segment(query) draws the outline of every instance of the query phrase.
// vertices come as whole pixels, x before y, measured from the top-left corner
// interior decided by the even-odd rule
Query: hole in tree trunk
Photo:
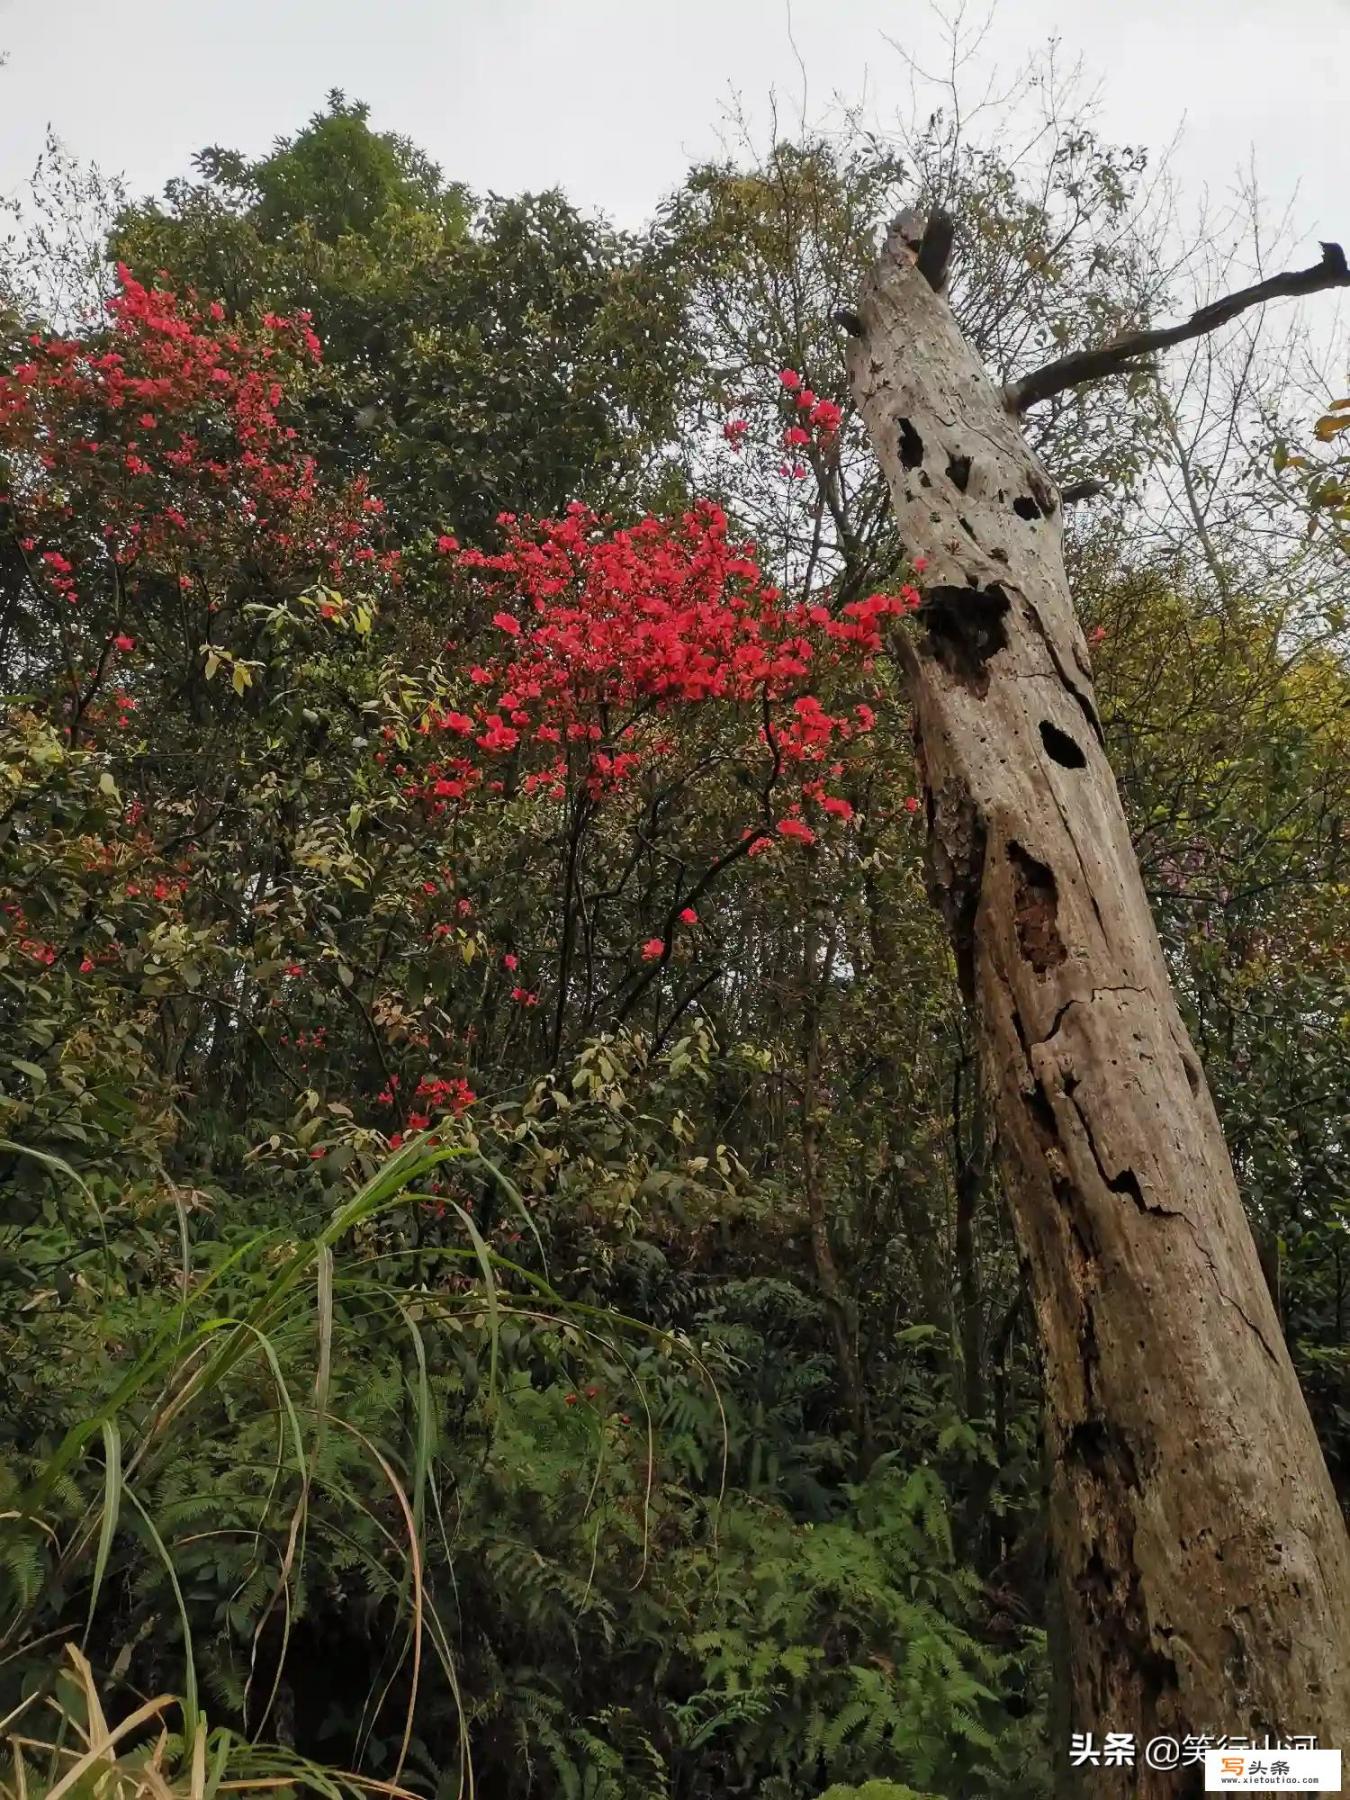
[[[1103,1483],[1133,1487],[1138,1486],[1138,1470],[1135,1456],[1123,1433],[1102,1419],[1088,1418],[1075,1425],[1070,1433],[1067,1447],[1069,1454],[1079,1460]]]
[[[1014,872],[1014,916],[1019,948],[1023,956],[1039,975],[1064,962],[1067,954],[1057,926],[1057,885],[1052,871],[1014,841],[1009,843],[1007,853]]]
[[[1041,1081],[1037,1078],[1029,1092],[1024,1094],[1028,1112],[1045,1148],[1058,1141],[1058,1129],[1051,1104]]]
[[[1121,1171],[1106,1184],[1112,1192],[1128,1195],[1141,1211],[1146,1210],[1146,1205],[1140,1184],[1137,1177],[1132,1169],[1126,1168]]]
[[[924,450],[922,438],[909,419],[902,416],[898,421],[899,439],[899,453],[902,466],[907,469],[917,468],[923,462]]]
[[[988,690],[987,662],[1008,643],[1004,621],[1009,609],[1009,600],[1002,588],[995,583],[984,589],[940,586],[929,590],[918,614],[927,631],[931,650],[940,666],[980,697]]]
[[[1034,522],[1042,516],[1042,511],[1035,498],[1029,495],[1017,497],[1012,503],[1014,512],[1021,518],[1030,522]]]
[[[971,469],[971,457],[954,454],[949,457],[947,465],[947,476],[959,492],[966,493]]]
[[[1059,765],[1072,769],[1080,769],[1086,766],[1085,754],[1071,736],[1046,719],[1039,726],[1040,736],[1048,755]]]

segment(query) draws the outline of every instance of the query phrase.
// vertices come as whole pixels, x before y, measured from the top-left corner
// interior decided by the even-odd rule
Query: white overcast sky
[[[412,136],[453,176],[481,193],[557,185],[623,224],[640,224],[693,158],[716,151],[719,119],[733,93],[762,121],[771,91],[789,118],[799,114],[805,65],[807,119],[821,120],[836,99],[859,104],[883,128],[907,102],[910,78],[890,38],[927,64],[941,62],[941,25],[925,0],[315,0],[0,0],[0,194],[22,186],[50,124],[74,153],[126,178],[134,194],[156,191],[205,143],[258,152],[305,121],[332,86],[371,103],[373,124]],[[1081,57],[1112,138],[1161,147],[1185,124],[1173,165],[1186,197],[1223,199],[1253,155],[1262,185],[1281,206],[1296,195],[1291,222],[1313,261],[1316,237],[1350,240],[1350,114],[1344,87],[1350,55],[1350,0],[999,0],[980,67],[1009,74],[1035,45],[1057,35],[1066,62]]]

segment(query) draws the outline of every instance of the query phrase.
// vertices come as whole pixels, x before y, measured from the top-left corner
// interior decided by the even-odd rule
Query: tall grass
[[[620,1316],[563,1302],[544,1277],[492,1250],[467,1210],[447,1202],[465,1241],[435,1253],[475,1278],[458,1293],[388,1277],[401,1255],[385,1241],[377,1257],[370,1242],[392,1209],[419,1203],[418,1186],[441,1164],[471,1153],[423,1138],[409,1142],[341,1205],[319,1231],[297,1243],[278,1230],[256,1232],[197,1269],[185,1224],[181,1298],[166,1306],[100,1401],[71,1425],[0,1516],[0,1571],[38,1564],[38,1579],[14,1582],[0,1617],[0,1679],[17,1662],[27,1691],[0,1728],[10,1758],[0,1800],[92,1793],[117,1799],[290,1787],[325,1793],[402,1792],[422,1687],[433,1668],[447,1686],[459,1720],[458,1794],[474,1796],[475,1780],[451,1636],[428,1593],[425,1572],[428,1532],[435,1529],[452,1563],[434,1470],[440,1429],[433,1406],[426,1331],[471,1320],[487,1335],[486,1412],[490,1426],[498,1395],[503,1327],[508,1320],[597,1345],[632,1370],[618,1338],[647,1328]],[[260,1383],[269,1393],[276,1454],[256,1536],[259,1555],[274,1503],[289,1495],[271,1591],[253,1630],[244,1707],[249,1739],[207,1721],[201,1704],[191,1616],[169,1542],[147,1500],[168,1460]],[[387,1782],[333,1770],[255,1743],[273,1717],[288,1651],[317,1490],[377,1531],[383,1555],[397,1571],[396,1625],[367,1703],[366,1733],[396,1689],[404,1696],[397,1748]],[[118,1546],[126,1556],[157,1559],[172,1597],[182,1643],[182,1691],[147,1698],[110,1726],[88,1656],[97,1615],[117,1571]],[[375,1320],[402,1339],[408,1417],[396,1450],[333,1409],[333,1369],[344,1335]],[[367,1474],[359,1484],[336,1485],[324,1472],[323,1451],[333,1432],[358,1444]],[[69,1166],[44,1155],[46,1167],[92,1197]],[[654,1462],[650,1411],[644,1525]],[[494,1168],[491,1173],[519,1206],[510,1183]],[[104,1232],[95,1209],[87,1229]]]

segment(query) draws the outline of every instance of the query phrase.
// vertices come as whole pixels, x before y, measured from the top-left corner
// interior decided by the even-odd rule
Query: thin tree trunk
[[[906,1309],[911,1320],[933,1325],[949,1340],[952,1334],[952,1297],[949,1267],[941,1227],[943,1223],[931,1200],[903,1168],[903,1155],[907,1140],[906,1119],[893,1119],[888,1135],[890,1191],[901,1237],[915,1268],[916,1294],[906,1296]],[[881,1078],[884,1085],[886,1077],[883,1069]]]
[[[1062,559],[1060,498],[1015,421],[1019,395],[1001,396],[962,338],[944,301],[919,272],[904,231],[894,231],[849,329],[851,386],[886,476],[903,541],[928,561],[918,635],[896,634],[909,676],[929,826],[932,889],[949,927],[963,988],[975,1016],[992,1111],[1044,1352],[1052,1478],[1051,1531],[1065,1629],[1073,1729],[1156,1735],[1316,1733],[1323,1745],[1350,1741],[1350,1545],[1253,1244],[1206,1081],[1178,1011],[1101,737],[1085,641],[1074,613]],[[1173,1794],[1184,1777],[1141,1769],[1091,1771],[1093,1794]]]
[[[834,933],[826,943],[813,915],[804,936],[802,991],[804,1006],[802,1021],[803,1074],[800,1110],[802,1178],[812,1257],[818,1285],[833,1334],[844,1400],[854,1435],[859,1474],[865,1473],[872,1461],[870,1420],[858,1346],[857,1310],[841,1277],[830,1235],[827,1197],[822,1185],[819,1158],[819,1127],[824,1101],[820,1089],[821,1014],[835,954]],[[817,971],[817,954],[825,949],[824,965]]]

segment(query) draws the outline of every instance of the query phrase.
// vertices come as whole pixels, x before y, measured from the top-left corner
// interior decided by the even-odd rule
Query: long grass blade
[[[103,1498],[98,1543],[93,1572],[83,1642],[87,1644],[118,1525],[122,1489],[121,1440],[119,1428],[114,1420],[109,1419],[102,1422],[105,1464]]]
[[[184,1660],[184,1694],[181,1701],[185,1739],[190,1744],[194,1743],[201,1724],[198,1699],[198,1689],[190,1621],[180,1582],[173,1561],[161,1536],[147,1512],[131,1488],[124,1484],[123,1494],[139,1514],[149,1539],[165,1568],[173,1593],[183,1632]],[[118,1734],[125,1729],[125,1720]]]

